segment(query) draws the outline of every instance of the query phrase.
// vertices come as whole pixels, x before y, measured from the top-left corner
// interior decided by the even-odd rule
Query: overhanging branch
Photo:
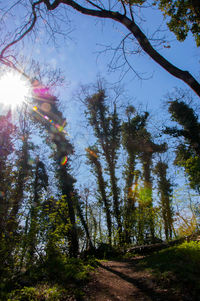
[[[72,0],[57,0],[52,4],[47,0],[43,0],[49,10],[54,10],[60,3],[70,6],[80,13],[101,18],[106,18],[111,19],[120,23],[126,27],[133,35],[137,40],[143,50],[157,63],[168,72],[175,77],[184,81],[200,98],[200,85],[197,81],[188,71],[184,71],[178,68],[171,63],[155,50],[151,44],[146,36],[135,22],[133,18],[129,19],[127,16],[123,15],[118,12],[115,12],[103,9],[99,10],[90,9],[82,6],[76,2]]]
[[[93,9],[83,6],[76,2],[72,0],[56,0],[52,3],[48,0],[40,0],[33,3],[32,6],[32,17],[28,23],[25,31],[16,39],[6,46],[4,48],[1,53],[0,58],[2,61],[6,51],[11,47],[23,39],[26,35],[30,33],[34,27],[37,19],[36,8],[40,9],[39,6],[42,2],[46,7],[50,11],[54,10],[61,4],[71,7],[77,11],[83,14],[100,18],[105,18],[113,20],[125,26],[128,30],[137,40],[140,46],[143,50],[146,53],[158,64],[164,69],[172,75],[186,83],[200,98],[200,83],[187,71],[181,70],[171,63],[166,59],[157,51],[153,47],[147,37],[142,31],[139,26],[135,23],[134,18],[131,19],[123,14],[102,8],[94,2],[90,1],[92,0],[87,1],[88,5],[89,5],[98,9]]]

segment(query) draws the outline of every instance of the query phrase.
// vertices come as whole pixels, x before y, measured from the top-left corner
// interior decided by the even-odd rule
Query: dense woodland
[[[119,109],[116,102],[106,96],[107,91],[101,87],[83,100],[88,128],[92,130],[94,144],[85,148],[86,163],[93,175],[93,188],[90,175],[88,179],[88,186],[77,189],[71,159],[76,151],[67,135],[65,128],[67,120],[59,108],[59,100],[50,94],[48,89],[40,86],[33,89],[33,96],[29,103],[24,103],[19,109],[14,121],[11,111],[1,117],[0,137],[1,141],[1,219],[1,261],[2,289],[9,289],[17,281],[26,283],[51,279],[57,277],[62,279],[62,262],[74,258],[92,255],[101,258],[105,256],[113,256],[135,245],[151,244],[174,239],[191,234],[198,230],[199,208],[195,201],[190,203],[189,217],[175,210],[172,200],[173,194],[173,184],[169,177],[168,164],[162,160],[162,155],[169,151],[167,142],[157,143],[148,128],[149,112],[139,112],[132,106],[126,106],[124,115],[118,113]],[[168,143],[172,138],[176,146],[174,164],[183,168],[191,188],[195,190],[198,196],[200,179],[199,172],[199,155],[200,143],[198,134],[200,125],[196,114],[193,109],[182,100],[173,100],[167,106],[175,126],[165,127],[161,134],[166,135]],[[49,158],[46,163],[41,160],[40,155],[44,149],[47,153]],[[40,147],[36,141],[36,135],[41,138]],[[119,167],[119,160],[123,155],[123,166]]]
[[[179,41],[184,41],[189,34],[195,39],[196,47],[200,45],[199,4],[195,1],[137,1],[118,1],[114,4],[98,1],[54,1],[17,1],[11,6],[1,8],[0,29],[3,33],[0,43],[0,61],[2,65],[1,74],[11,70],[22,75],[30,81],[32,89],[31,94],[18,108],[0,111],[0,300],[79,300],[83,299],[81,287],[87,282],[90,272],[98,266],[101,259],[119,258],[128,259],[127,250],[144,250],[145,246],[150,246],[164,242],[166,247],[169,242],[193,235],[199,231],[200,219],[199,195],[200,191],[200,134],[199,107],[196,103],[194,93],[199,101],[200,85],[195,77],[189,72],[178,68],[159,52],[159,46],[163,44],[166,49],[171,47],[165,40],[149,38],[142,29],[143,18],[137,14],[142,8],[152,7],[162,13],[167,20],[166,25]],[[68,10],[62,7],[67,7],[79,13],[102,19],[108,19],[122,26],[126,34],[114,51],[116,59],[113,69],[120,70],[126,74],[125,65],[138,76],[128,59],[127,54],[135,55],[143,52],[172,76],[183,82],[195,93],[177,88],[176,93],[166,95],[165,108],[168,121],[152,127],[151,120],[151,113],[131,101],[120,102],[103,80],[99,80],[97,84],[81,88],[76,101],[85,115],[80,118],[83,134],[90,133],[90,141],[81,155],[77,145],[72,142],[76,133],[68,134],[68,117],[63,108],[63,104],[51,89],[60,79],[55,70],[48,73],[51,81],[47,85],[38,63],[32,61],[32,65],[24,66],[25,57],[18,55],[18,44],[23,43],[27,36],[38,37],[40,28],[55,40],[57,36],[66,36],[63,26],[70,26],[62,16],[67,16]],[[147,258],[143,265],[155,269],[159,266],[164,271],[163,262],[170,267],[174,262],[172,269],[175,274],[181,272],[183,281],[193,292],[193,299],[198,296],[199,288],[200,246],[198,242],[192,242]],[[82,185],[78,167],[79,161],[86,171],[87,181]],[[18,21],[5,33],[2,29],[10,18]],[[19,9],[25,12],[19,21],[16,17]],[[184,268],[183,258],[187,258],[190,264]],[[180,209],[179,203],[184,204],[185,210]],[[181,197],[176,198],[176,191],[180,192]],[[178,182],[174,179],[179,172]],[[186,187],[188,197],[184,196]]]

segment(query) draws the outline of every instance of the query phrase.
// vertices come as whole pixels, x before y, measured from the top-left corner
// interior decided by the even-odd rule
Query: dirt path
[[[100,266],[97,271],[92,277],[91,282],[87,286],[85,290],[85,301],[134,301],[132,300],[139,301],[143,300],[146,301],[157,301],[161,300],[172,301],[180,301],[185,300],[184,298],[175,294],[168,289],[164,289],[159,287],[151,275],[143,271],[139,271],[135,265],[136,261],[109,261],[107,262],[101,262]]]

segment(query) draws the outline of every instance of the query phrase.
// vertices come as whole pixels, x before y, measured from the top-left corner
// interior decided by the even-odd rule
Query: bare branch
[[[90,0],[86,1],[87,5],[86,7],[72,0],[56,0],[52,3],[48,0],[40,0],[32,3],[32,12],[28,22],[25,24],[17,34],[15,39],[3,48],[1,52],[0,60],[6,64],[8,64],[8,58],[3,61],[5,53],[9,48],[15,45],[20,41],[33,30],[37,20],[37,15],[41,9],[40,4],[44,4],[48,12],[55,10],[58,6],[62,4],[66,7],[71,7],[82,14],[96,17],[106,19],[110,19],[123,25],[133,36],[138,42],[142,50],[146,53],[158,64],[164,69],[176,78],[180,79],[184,82],[200,97],[200,85],[196,79],[187,71],[181,70],[171,63],[165,58],[155,49],[150,41],[141,29],[134,20],[133,16],[132,7],[129,8],[131,17],[125,16],[125,3],[123,1],[124,15],[117,11],[107,10],[103,8],[102,9],[103,5],[100,0],[100,5],[97,4],[97,2]],[[112,7],[116,7],[117,5],[121,5],[117,0]]]
[[[40,0],[32,4],[32,16],[30,16],[30,20],[28,22],[22,29],[23,31],[26,27],[27,28],[23,34],[21,30],[21,33],[18,38],[17,38],[4,47],[2,51],[1,50],[0,59],[2,59],[7,49],[16,44],[24,38],[28,33],[32,31],[32,30],[35,25],[37,19],[36,8],[39,4],[43,2],[44,1]]]
[[[123,15],[118,12],[116,12],[105,10],[95,10],[84,7],[72,0],[57,0],[51,5],[48,0],[44,0],[45,3],[47,3],[47,8],[51,10],[58,6],[60,2],[61,3],[70,6],[81,13],[86,15],[95,16],[101,18],[108,18],[116,21],[120,23],[126,27],[133,35],[137,40],[141,47],[152,59],[173,76],[178,78],[185,82],[200,98],[200,85],[197,81],[188,71],[184,71],[178,68],[171,63],[155,50],[151,44],[146,36],[134,21]]]

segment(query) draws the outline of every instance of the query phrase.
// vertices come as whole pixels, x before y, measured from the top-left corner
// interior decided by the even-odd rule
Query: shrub
[[[46,284],[42,285],[40,285],[36,287],[25,287],[21,289],[16,290],[9,294],[8,301],[35,301],[41,300],[42,301],[46,301],[46,300],[50,301],[63,300],[68,296],[68,292],[62,288],[61,288],[57,286],[50,287]]]

